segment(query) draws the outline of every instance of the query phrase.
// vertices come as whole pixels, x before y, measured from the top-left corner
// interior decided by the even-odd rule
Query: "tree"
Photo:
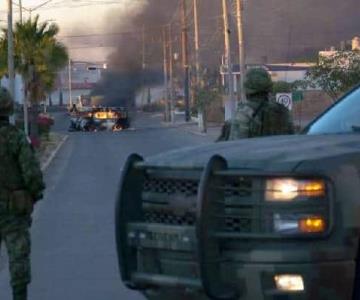
[[[203,74],[202,79],[199,85],[194,87],[194,95],[195,105],[201,117],[201,123],[202,121],[201,127],[203,132],[207,132],[207,110],[209,107],[209,105],[215,101],[220,99],[220,88],[216,80],[217,79],[216,74],[205,71]]]
[[[278,93],[290,93],[295,89],[294,84],[283,81],[273,82],[272,92],[275,96]]]
[[[323,90],[335,101],[339,96],[360,83],[360,51],[339,51],[329,56],[321,57],[317,65],[309,70],[306,76],[306,80],[309,86],[314,87],[319,87]]]
[[[23,23],[16,23],[14,31],[14,59],[16,72],[22,76],[25,86],[25,95],[32,105],[34,114],[33,119],[37,117],[37,106],[39,102],[45,99],[47,94],[53,90],[58,71],[66,66],[68,59],[68,53],[66,47],[55,38],[59,32],[59,28],[56,24],[47,22],[39,23],[39,15],[33,19],[29,19]],[[7,30],[3,30],[3,34],[0,40],[0,77],[7,73]],[[36,129],[31,132],[36,135]]]

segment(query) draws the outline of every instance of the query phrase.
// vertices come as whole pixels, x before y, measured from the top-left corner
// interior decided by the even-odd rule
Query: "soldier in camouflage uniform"
[[[218,141],[234,140],[244,138],[284,134],[292,134],[294,131],[293,125],[289,111],[284,106],[269,99],[269,95],[272,89],[272,81],[267,71],[261,68],[251,70],[246,74],[245,84],[247,99],[246,103],[239,103],[235,118],[224,125],[221,135]]]
[[[29,230],[31,223],[31,215],[35,202],[41,199],[44,186],[42,175],[39,164],[29,143],[24,133],[13,126],[9,124],[9,115],[11,115],[13,110],[13,102],[11,97],[7,90],[1,88],[0,91],[0,204],[0,245],[5,243],[8,253],[12,288],[14,300],[27,300],[27,287],[31,280],[30,267],[30,237]]]

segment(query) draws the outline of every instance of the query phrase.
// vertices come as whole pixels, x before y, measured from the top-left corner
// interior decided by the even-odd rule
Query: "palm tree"
[[[22,75],[25,85],[25,95],[32,105],[33,117],[33,121],[37,114],[38,103],[45,99],[47,93],[51,92],[54,87],[57,74],[60,70],[66,66],[68,59],[68,53],[66,47],[55,38],[59,32],[59,28],[56,24],[47,22],[39,23],[39,15],[33,19],[29,19],[25,22],[21,23],[16,23],[14,31],[14,55],[15,69],[18,74]],[[7,30],[3,30],[3,34],[0,38],[0,76],[7,73]],[[33,130],[32,135],[36,134],[37,130]]]

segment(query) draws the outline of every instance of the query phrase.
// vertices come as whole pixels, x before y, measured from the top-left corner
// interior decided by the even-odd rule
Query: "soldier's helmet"
[[[6,89],[2,87],[0,89],[0,116],[8,116],[12,114],[13,112],[13,100],[10,94],[7,89]]]
[[[273,85],[271,78],[269,74],[265,69],[261,68],[256,68],[248,71],[246,75],[244,86],[245,86],[246,94],[250,96],[252,95],[261,94],[266,94],[270,92],[271,92]]]

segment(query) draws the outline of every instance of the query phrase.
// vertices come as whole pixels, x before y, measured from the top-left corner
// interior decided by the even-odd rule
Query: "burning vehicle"
[[[333,299],[360,300],[360,134],[360,87],[345,96],[308,126],[302,134],[289,136],[276,136],[217,143],[174,151],[145,159],[135,153],[129,157],[123,170],[116,207],[116,237],[120,271],[123,281],[129,288],[142,291],[148,299],[162,299],[271,300],[278,299],[299,300],[329,300]]]
[[[130,120],[128,110],[122,107],[112,107],[111,109],[116,115],[117,116],[116,121],[113,128],[114,131],[120,131],[126,129],[128,129],[130,126]]]
[[[81,110],[71,113],[71,122],[69,130],[72,131],[118,131],[128,129],[130,126],[129,114],[126,108],[118,107],[113,108],[107,107],[98,107],[96,108],[82,108]]]

